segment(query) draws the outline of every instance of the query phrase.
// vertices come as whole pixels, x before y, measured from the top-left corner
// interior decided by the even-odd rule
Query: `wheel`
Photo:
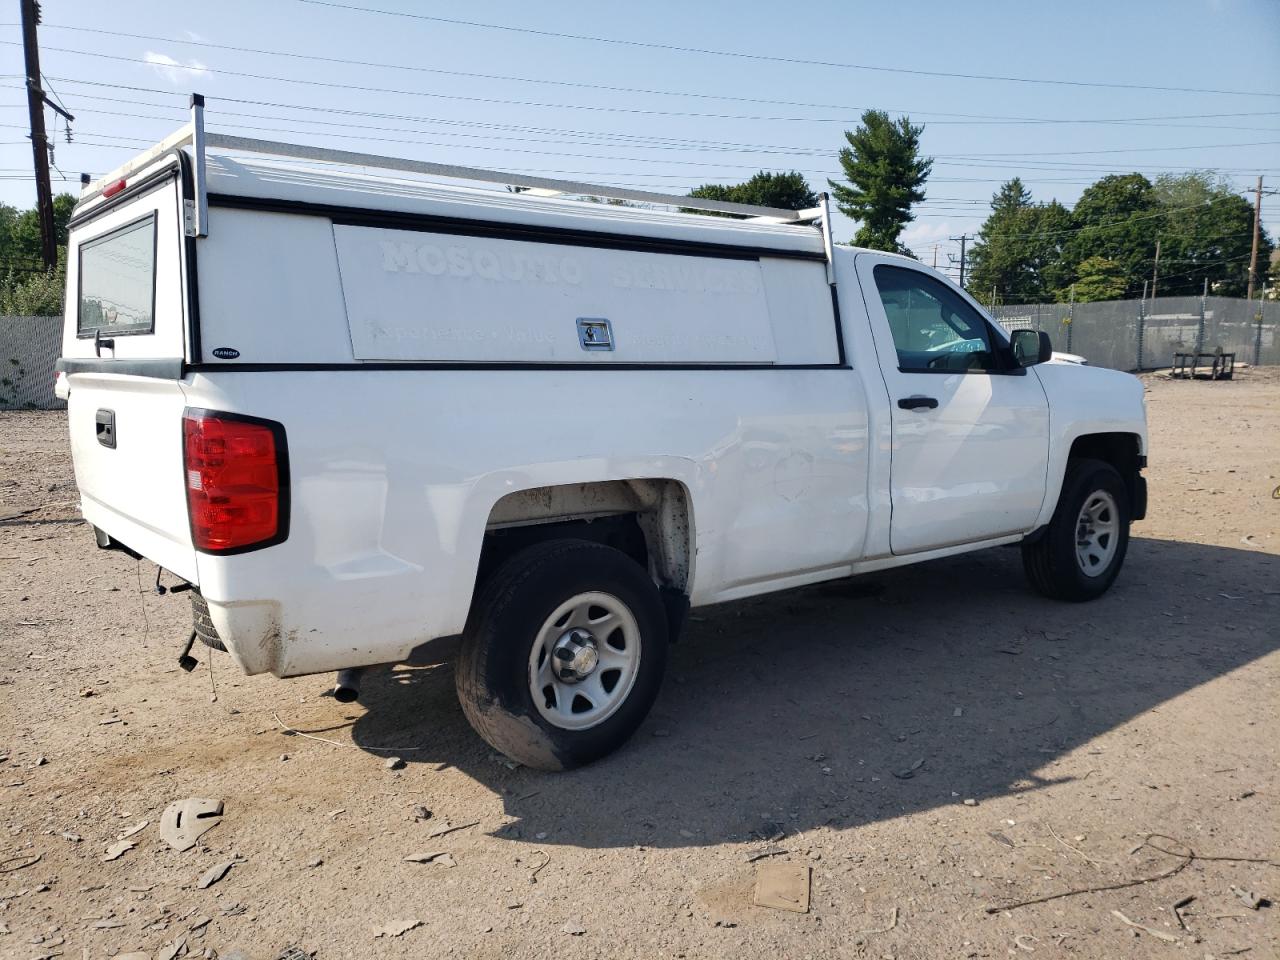
[[[495,749],[526,766],[549,770],[567,769],[597,760],[623,744],[643,721],[656,697],[665,668],[668,638],[667,618],[657,588],[643,568],[619,550],[587,541],[557,540],[531,546],[511,557],[496,571],[477,596],[466,627],[456,667],[456,686],[463,711],[476,732]]]
[[[1050,598],[1075,602],[1093,600],[1108,590],[1118,574],[1127,551],[1131,510],[1127,489],[1121,476],[1110,464],[1096,460],[1082,459],[1069,462],[1057,508],[1047,528],[1039,539],[1022,545],[1024,570],[1033,587]]]

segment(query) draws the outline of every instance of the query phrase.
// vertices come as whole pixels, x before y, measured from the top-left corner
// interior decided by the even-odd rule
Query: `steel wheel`
[[[1090,577],[1099,576],[1108,570],[1119,543],[1120,521],[1119,509],[1113,496],[1105,490],[1095,490],[1085,499],[1077,519],[1076,528],[1076,556],[1081,572]]]
[[[635,617],[619,598],[604,592],[579,593],[557,607],[539,629],[529,656],[528,677],[533,703],[542,717],[551,724],[565,730],[585,730],[604,722],[625,702],[638,675],[641,656],[640,630]]]

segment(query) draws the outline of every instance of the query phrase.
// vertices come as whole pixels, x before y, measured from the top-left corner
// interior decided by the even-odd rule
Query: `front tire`
[[[456,687],[466,717],[478,734],[495,749],[527,766],[548,770],[569,769],[603,757],[623,744],[642,723],[657,695],[665,669],[668,639],[667,620],[658,590],[642,566],[616,549],[587,541],[557,540],[531,546],[506,560],[479,592],[466,626],[456,668]]]
[[[1069,462],[1058,504],[1052,519],[1039,539],[1022,544],[1024,570],[1032,586],[1046,596],[1063,601],[1080,602],[1097,598],[1109,589],[1119,572],[1127,551],[1131,510],[1127,488],[1121,476],[1110,464],[1100,460],[1080,459]]]

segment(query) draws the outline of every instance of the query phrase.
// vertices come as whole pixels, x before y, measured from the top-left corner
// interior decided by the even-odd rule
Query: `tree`
[[[18,278],[0,287],[0,315],[11,316],[51,316],[62,314],[65,283],[64,256],[60,256],[59,267],[48,271],[36,271],[27,275],[25,279]]]
[[[854,237],[855,245],[893,252],[907,252],[898,239],[904,227],[914,219],[911,207],[925,198],[924,184],[932,169],[932,159],[919,157],[919,140],[924,126],[913,126],[905,115],[894,121],[883,111],[867,110],[857,130],[844,132],[847,144],[838,154],[847,185],[829,181],[840,211],[862,224]]]
[[[991,213],[979,232],[971,254],[968,287],[976,296],[989,296],[992,290],[1004,302],[1033,303],[1054,302],[1061,287],[1071,282],[1062,257],[1063,246],[1073,233],[1071,215],[1056,199],[1046,204],[1035,204],[1020,178],[1015,177],[1003,185],[991,199]]]
[[[70,194],[59,194],[54,199],[55,238],[59,248],[59,265],[52,270],[46,271],[43,265],[38,214],[35,209],[20,211],[9,205],[0,204],[0,313],[15,315],[61,314],[65,271],[65,251],[71,214],[77,200]]]
[[[1099,256],[1093,256],[1080,263],[1077,269],[1074,293],[1076,302],[1092,302],[1125,298],[1127,282],[1123,265],[1115,261]]]
[[[1153,191],[1164,214],[1160,236],[1162,246],[1158,290],[1160,295],[1200,295],[1206,279],[1216,294],[1241,297],[1246,293],[1253,227],[1253,207],[1247,200],[1236,193],[1229,182],[1208,171],[1196,171],[1179,175],[1167,174],[1156,178]],[[1259,244],[1259,265],[1266,265],[1274,247],[1264,229]]]
[[[792,210],[810,209],[818,205],[819,198],[800,172],[770,173],[762,170],[743,183],[733,185],[705,184],[690,191],[689,197],[747,204]],[[713,212],[690,209],[686,212],[709,213]]]
[[[1087,259],[1098,257],[1112,261],[1122,268],[1125,285],[1123,297],[1141,296],[1143,281],[1151,278],[1156,241],[1160,235],[1164,215],[1152,184],[1144,175],[1133,173],[1104,177],[1085,189],[1072,211],[1072,224],[1076,231],[1064,246],[1063,253],[1069,272],[1079,278],[1079,270]]]

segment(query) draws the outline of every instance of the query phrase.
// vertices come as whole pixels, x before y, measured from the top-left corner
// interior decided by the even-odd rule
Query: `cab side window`
[[[941,281],[915,270],[882,264],[874,267],[874,277],[897,351],[899,369],[904,372],[982,372],[999,370],[1001,366],[989,328],[984,318],[957,294]]]

